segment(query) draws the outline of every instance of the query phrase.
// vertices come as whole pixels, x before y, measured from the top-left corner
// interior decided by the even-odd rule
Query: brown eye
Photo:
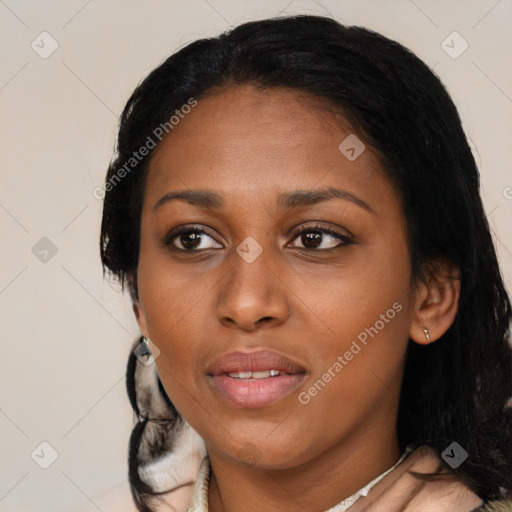
[[[213,246],[209,240],[212,240],[216,243],[210,235],[203,229],[195,227],[191,228],[190,227],[171,232],[165,239],[163,245],[168,248],[175,250],[190,252],[198,252],[196,251],[217,248],[221,248],[221,245]]]
[[[302,229],[296,234],[294,239],[300,239],[301,246],[297,247],[309,250],[326,250],[333,249],[347,245],[351,243],[350,235],[349,237],[347,233],[340,233],[334,230],[320,226],[309,226]]]

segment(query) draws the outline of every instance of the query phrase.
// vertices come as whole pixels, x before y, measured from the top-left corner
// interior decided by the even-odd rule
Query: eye
[[[300,241],[302,245],[297,247],[306,250],[321,250],[323,251],[342,247],[352,243],[351,236],[348,232],[340,232],[326,227],[319,224],[306,226],[294,233],[294,240],[300,237]],[[169,249],[184,252],[198,252],[202,250],[222,248],[214,239],[205,229],[194,226],[190,226],[172,230],[163,241],[163,246]]]
[[[213,240],[213,237],[207,233],[206,229],[195,227],[187,227],[177,230],[173,230],[167,235],[163,241],[163,246],[171,249],[181,251],[194,252],[201,250],[216,248],[223,248],[218,243],[216,247],[209,243],[208,239]]]
[[[316,224],[304,227],[302,229],[295,233],[295,239],[299,238],[302,245],[300,248],[308,250],[327,250],[339,248],[351,244],[351,235],[347,232],[339,232],[321,225]]]

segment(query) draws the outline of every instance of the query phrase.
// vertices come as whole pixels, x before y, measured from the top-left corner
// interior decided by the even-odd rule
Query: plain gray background
[[[329,14],[346,24],[364,25],[397,40],[417,53],[443,80],[457,104],[482,175],[482,193],[489,221],[496,235],[499,257],[509,292],[512,288],[512,67],[510,63],[512,4],[511,0],[419,0],[281,1],[189,0],[173,1],[79,0],[57,1],[0,0],[1,57],[0,64],[1,167],[0,212],[3,252],[0,274],[0,302],[2,337],[0,420],[1,440],[0,511],[5,512],[134,511],[127,482],[127,448],[133,420],[124,381],[129,348],[138,333],[128,297],[122,296],[117,285],[103,281],[99,256],[99,232],[102,203],[92,193],[102,184],[112,152],[118,117],[134,86],[174,50],[197,38],[215,35],[232,25],[254,19],[293,13]],[[59,455],[47,469],[40,467],[52,461],[53,449]]]

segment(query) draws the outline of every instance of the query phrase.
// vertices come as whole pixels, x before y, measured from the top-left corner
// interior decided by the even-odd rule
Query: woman
[[[502,280],[479,193],[479,175],[454,105],[437,77],[416,56],[394,41],[361,27],[347,27],[325,17],[297,16],[246,23],[218,37],[196,41],[172,55],[136,88],[122,114],[116,155],[108,170],[101,236],[102,265],[129,288],[142,337],[128,363],[127,385],[137,420],[130,443],[130,482],[139,511],[150,511],[165,503],[178,511],[431,511],[510,510],[512,486],[510,304]]]

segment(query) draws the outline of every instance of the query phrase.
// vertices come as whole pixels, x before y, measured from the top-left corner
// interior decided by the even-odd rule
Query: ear
[[[460,269],[449,261],[437,260],[428,264],[426,268],[425,277],[415,286],[414,315],[409,335],[412,340],[419,344],[428,344],[437,340],[451,327],[458,310],[458,304],[460,293]],[[424,329],[428,330],[430,341],[428,340]]]
[[[132,303],[132,307],[138,324],[142,334],[144,336],[149,339],[149,334],[147,328],[146,317],[141,305],[138,299],[133,299]]]
[[[138,292],[137,274],[137,270],[133,272],[130,272],[127,276],[127,283],[130,291],[130,295],[132,300],[132,307],[137,322],[143,336],[149,339],[147,327],[146,318],[139,299]]]

